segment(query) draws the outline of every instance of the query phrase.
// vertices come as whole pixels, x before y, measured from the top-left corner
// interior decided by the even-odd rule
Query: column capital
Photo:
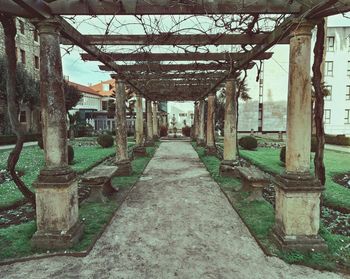
[[[31,20],[32,23],[37,25],[38,31],[39,31],[39,35],[48,34],[53,34],[60,35],[60,31],[62,30],[62,27],[60,23],[57,19],[53,18],[48,18],[50,19],[45,19],[41,20],[35,19]]]
[[[312,30],[315,26],[317,22],[314,20],[308,20],[304,19],[300,21],[301,20],[299,20],[294,23],[297,24],[297,28],[290,34],[290,38],[298,36],[309,36],[313,35],[311,33]]]

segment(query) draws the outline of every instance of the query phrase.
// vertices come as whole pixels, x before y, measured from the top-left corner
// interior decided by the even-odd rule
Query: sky
[[[98,67],[101,63],[92,61],[85,62],[81,60],[79,53],[84,52],[77,47],[75,47],[67,53],[67,46],[62,46],[61,50],[63,65],[63,73],[70,80],[85,85],[89,85],[98,83],[104,80],[110,79],[111,72],[100,71]],[[212,23],[206,20],[202,17],[194,17],[187,20],[184,24],[180,24],[170,30],[168,26],[174,26],[173,22],[178,21],[178,19],[168,16],[166,19],[163,15],[161,23],[160,30],[165,32],[168,31],[182,30],[181,33],[187,34],[194,32],[193,28],[204,30],[207,30],[213,28]],[[137,22],[134,17],[126,16],[122,16],[114,20],[110,27],[110,34],[140,34],[145,33],[141,27]],[[86,17],[80,17],[76,21],[76,26],[81,33],[86,34],[104,34],[106,25],[109,21],[110,17],[98,17],[93,19]],[[350,13],[348,13],[349,18],[346,18],[341,15],[329,17],[328,22],[328,26],[350,26]],[[109,47],[105,50],[120,52],[130,52],[135,50],[128,46],[126,47]],[[152,47],[152,52],[169,52],[173,51],[170,47]],[[223,47],[211,47],[210,51],[217,52],[225,50]],[[145,22],[148,23],[152,18],[154,24],[155,17],[150,18],[145,17]],[[215,33],[219,29],[214,28],[212,32]]]

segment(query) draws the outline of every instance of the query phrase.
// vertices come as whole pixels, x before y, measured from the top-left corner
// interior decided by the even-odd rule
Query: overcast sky
[[[63,71],[65,76],[69,76],[69,80],[85,85],[94,84],[104,80],[110,79],[110,72],[104,72],[99,70],[98,65],[101,63],[92,61],[86,62],[81,60],[79,53],[83,51],[76,47],[68,54],[62,47],[63,63]],[[140,34],[144,33],[141,27],[133,17],[127,16],[118,18],[110,27],[110,34]],[[103,34],[105,31],[106,22],[108,22],[110,17],[99,17],[94,19],[81,17],[76,21],[79,22],[78,30],[84,34]],[[177,29],[184,28],[184,33],[194,32],[193,29],[185,28],[189,26],[192,28],[197,28],[203,30],[207,30],[212,27],[212,23],[205,21],[203,17],[195,17],[187,21],[185,25],[178,26]],[[339,15],[328,18],[328,26],[350,26],[350,19]],[[162,20],[163,20],[162,31],[171,31],[166,27],[174,25],[171,22],[175,20],[171,17],[165,18],[163,15]],[[130,46],[128,47],[119,47],[119,49],[114,48],[113,50],[117,52],[129,52],[133,50]],[[166,52],[170,50],[170,48],[164,47],[153,47],[152,52]],[[211,51],[216,52],[224,49],[221,47],[220,48],[212,47]],[[112,50],[110,46],[107,50]]]

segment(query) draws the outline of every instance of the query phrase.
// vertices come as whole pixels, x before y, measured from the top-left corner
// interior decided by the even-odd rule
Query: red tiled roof
[[[101,96],[109,97],[110,96],[114,94],[115,86],[115,80],[113,79],[109,79],[111,80],[101,81],[100,83],[90,86],[90,88],[96,91]],[[108,91],[104,91],[103,88],[103,84],[109,84],[109,89]]]
[[[95,90],[87,86],[86,86],[76,83],[69,81],[67,81],[69,85],[76,87],[80,92],[84,93],[91,94],[95,95],[100,96],[99,92],[98,92]]]

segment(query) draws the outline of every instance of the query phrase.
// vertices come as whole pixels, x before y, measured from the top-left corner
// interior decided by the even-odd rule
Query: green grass
[[[350,172],[350,153],[343,153],[329,150],[325,150],[325,154],[324,161],[326,169],[326,188],[323,194],[325,204],[337,207],[342,207],[350,209],[350,190],[341,186],[333,181],[332,178],[335,174]],[[240,155],[254,164],[263,170],[275,174],[279,174],[283,172],[284,168],[279,159],[280,149],[264,148],[258,148],[256,151],[240,150]],[[313,161],[311,161],[311,172],[314,172]]]
[[[198,147],[193,142],[193,145],[197,152],[200,158],[206,166],[211,175],[225,192],[231,201],[234,207],[258,241],[270,254],[278,256],[288,263],[296,263],[311,266],[322,269],[334,270],[338,264],[345,267],[350,271],[350,237],[332,234],[321,225],[320,234],[326,242],[329,248],[327,252],[321,253],[309,252],[311,253],[302,253],[297,251],[283,252],[279,250],[271,239],[270,235],[274,222],[274,208],[266,201],[254,201],[250,202],[246,199],[249,194],[238,190],[241,184],[240,180],[232,178],[223,178],[219,176],[219,170],[220,160],[213,156],[204,156],[204,148]],[[260,164],[270,171],[277,173],[282,171],[283,167],[279,165],[278,161],[274,160],[275,164],[267,167],[266,160],[264,161],[261,154],[257,155],[261,150],[267,156],[269,161],[274,157],[271,153],[264,149],[258,149],[258,151],[243,151],[244,156],[247,157],[249,152],[249,158],[254,157],[254,163]],[[336,155],[332,151],[327,160],[331,160],[332,156]],[[279,150],[271,150],[275,153],[279,154]],[[332,170],[336,170],[335,165]]]
[[[84,221],[84,234],[82,240],[71,249],[67,251],[85,251],[92,243],[112,216],[119,205],[114,201],[112,200],[106,203],[83,203],[79,210],[79,218]],[[11,226],[6,228],[0,229],[0,260],[29,256],[39,252],[47,252],[38,250],[32,249],[29,241],[36,230],[36,224],[34,220],[29,222]],[[140,157],[132,161],[133,172],[131,176],[125,177],[115,177],[112,184],[121,188],[129,188],[136,183],[143,172],[144,169],[152,157],[156,149],[155,147],[147,147],[148,157]]]
[[[98,146],[79,146],[78,144],[80,140],[72,141],[75,155],[72,167],[76,172],[80,174],[85,172],[95,165],[96,163],[101,161],[114,154],[115,154],[115,147],[105,148]],[[32,183],[36,180],[40,170],[44,167],[44,152],[38,146],[31,146],[23,148],[16,170],[24,171],[25,175],[21,178],[27,186],[33,191]],[[6,182],[0,185],[0,207],[8,206],[24,198],[14,183],[11,180],[10,182]],[[0,151],[0,169],[6,169],[7,159],[11,150]],[[134,145],[133,141],[128,143],[129,148]]]

